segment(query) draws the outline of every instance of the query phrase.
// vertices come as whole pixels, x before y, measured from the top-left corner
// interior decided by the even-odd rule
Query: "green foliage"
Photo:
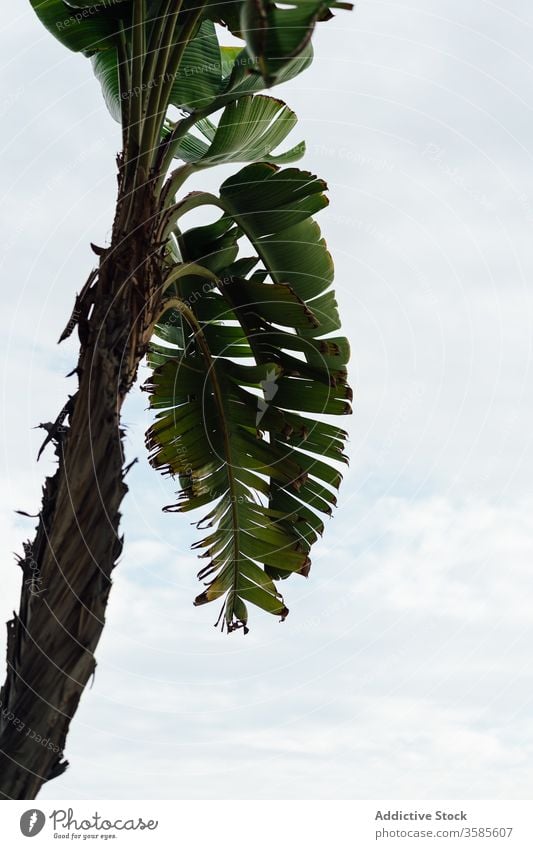
[[[272,154],[278,145],[282,143],[297,123],[296,115],[280,100],[261,95],[253,96],[248,95],[235,100],[225,108],[216,127],[209,121],[205,120],[195,126],[199,134],[188,133],[182,137],[174,151],[175,157],[192,164],[198,169],[220,164],[235,162],[251,162],[259,160],[281,163],[286,163],[301,158],[305,149],[302,143],[282,154]]]
[[[222,108],[243,95],[257,93],[264,89],[266,84],[262,77],[253,71],[254,64],[245,48],[220,46],[213,22],[205,20],[185,49],[170,92],[169,104],[189,112],[212,107],[211,112]],[[101,84],[106,104],[113,118],[121,123],[120,91],[117,49],[101,50],[92,56],[93,69]],[[312,60],[312,47],[309,42],[300,55],[288,62],[275,81],[283,84],[308,68]],[[147,90],[159,84],[155,79],[147,82]]]
[[[224,213],[215,223],[177,233],[183,272],[177,279],[172,273],[168,308],[156,331],[159,338],[150,357],[154,371],[146,386],[158,418],[146,437],[153,466],[180,479],[179,503],[169,509],[181,512],[211,506],[207,515],[197,524],[210,532],[196,546],[210,562],[198,573],[201,580],[209,579],[207,588],[196,600],[196,605],[223,598],[223,622],[230,631],[248,624],[247,602],[284,618],[288,612],[273,579],[310,573],[310,548],[324,529],[320,513],[330,514],[341,479],[338,464],[346,461],[343,449],[346,432],[318,419],[323,414],[343,415],[350,412],[351,391],[347,385],[348,343],[336,334],[340,326],[335,298],[329,287],[333,277],[332,262],[319,229],[309,216],[325,206],[324,183],[308,172],[256,162],[223,183],[217,203]],[[238,243],[246,235],[256,255],[237,259]],[[185,200],[183,210],[207,200],[197,194]]]
[[[267,84],[273,84],[289,62],[303,52],[310,41],[316,23],[331,18],[331,8],[352,9],[352,3],[331,3],[309,0],[297,0],[283,5],[265,0],[246,0],[242,3],[241,20],[241,31],[246,41],[248,52]]]
[[[311,37],[316,23],[330,17],[332,8],[352,8],[348,3],[329,3],[300,0],[282,5],[254,0],[227,3],[207,2],[203,4],[203,21],[201,30],[189,44],[183,61],[177,72],[170,103],[187,108],[203,106],[219,97],[224,106],[224,94],[256,92],[275,83],[282,83],[306,69],[312,58]],[[29,0],[42,23],[65,47],[88,56],[110,51],[105,61],[96,63],[95,69],[98,77],[106,80],[105,99],[113,117],[117,118],[118,84],[118,69],[112,81],[112,62],[118,65],[116,50],[124,31],[127,43],[131,49],[133,23],[132,18],[133,0],[36,0]],[[146,35],[156,43],[158,31],[163,29],[172,5],[162,0],[144,0]],[[212,22],[221,23],[246,42],[243,48],[219,48]],[[177,44],[180,38],[179,25],[162,44]],[[182,4],[183,16],[200,7],[196,1]]]
[[[80,0],[76,3],[72,2],[68,4],[62,0],[30,0],[31,4],[42,23],[64,46],[76,52],[81,52],[88,56],[99,50],[105,50],[113,47],[116,39],[117,26],[115,14],[110,14],[108,7],[92,3],[85,3]],[[118,12],[120,7],[123,13],[129,15],[130,2],[125,2],[114,7],[114,12]]]
[[[155,468],[180,480],[178,503],[166,509],[183,513],[202,508],[209,512],[196,524],[207,533],[195,546],[209,562],[197,575],[207,585],[194,604],[222,600],[222,625],[229,631],[247,627],[250,603],[284,619],[288,612],[275,580],[309,573],[311,547],[324,530],[323,515],[331,515],[341,478],[346,433],[322,417],[350,413],[351,391],[347,383],[348,343],[340,334],[340,320],[332,285],[333,262],[313,216],[327,205],[324,182],[309,172],[292,167],[279,169],[304,155],[304,143],[278,152],[297,122],[294,112],[281,100],[259,93],[267,87],[285,82],[305,70],[313,59],[311,39],[316,24],[331,17],[331,9],[351,8],[351,4],[297,0],[282,4],[257,0],[227,2],[156,0],[29,0],[41,21],[67,48],[90,57],[110,113],[123,127],[122,167],[131,200],[150,174],[160,208],[160,233],[168,248],[164,306],[157,320],[149,361],[153,371],[145,386],[157,418],[146,436],[150,461]],[[192,172],[227,163],[248,163],[238,173],[224,181],[217,195],[194,191],[176,203],[175,192]],[[203,226],[182,226],[189,212],[209,205],[220,217]],[[220,46],[215,24],[223,25],[241,40],[241,46]],[[166,175],[174,159],[181,163]]]

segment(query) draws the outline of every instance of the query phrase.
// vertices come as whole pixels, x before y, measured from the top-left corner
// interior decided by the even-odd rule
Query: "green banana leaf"
[[[340,325],[334,296],[328,289],[334,274],[330,258],[312,214],[325,206],[324,183],[308,172],[261,163],[248,166],[222,185],[217,204],[224,214],[211,224],[176,231],[183,263],[174,273],[168,309],[160,321],[150,356],[153,372],[145,386],[157,419],[146,436],[151,465],[181,482],[178,502],[167,510],[185,512],[204,507],[210,511],[197,525],[209,533],[194,546],[209,562],[198,574],[208,584],[195,603],[222,601],[221,621],[228,631],[248,627],[248,604],[253,604],[283,619],[289,612],[274,580],[309,573],[311,547],[324,530],[322,514],[330,515],[341,478],[340,465],[345,462],[345,431],[321,419],[325,415],[343,415],[350,412],[351,391],[347,383],[348,343],[336,334]],[[208,200],[196,193],[184,201],[183,210]],[[245,236],[255,251],[255,256],[238,255]],[[285,259],[294,253],[292,264]]]

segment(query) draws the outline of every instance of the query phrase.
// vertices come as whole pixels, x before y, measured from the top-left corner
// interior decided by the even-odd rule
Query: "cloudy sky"
[[[337,512],[316,552],[309,581],[293,579],[283,587],[291,614],[283,625],[254,609],[251,634],[222,635],[213,628],[214,607],[192,608],[198,563],[188,550],[193,537],[186,519],[160,513],[173,497],[172,485],[148,468],[144,454],[145,396],[134,390],[125,410],[128,456],[141,461],[131,470],[123,524],[127,542],[115,579],[94,685],[85,693],[65,752],[72,768],[42,791],[42,798],[528,798],[533,791],[532,646],[533,405],[531,395],[533,178],[532,65],[533,10],[527,1],[360,0],[355,14],[342,14],[319,30],[313,69],[284,88],[283,95],[300,116],[299,133],[308,140],[307,166],[328,180],[332,204],[320,220],[337,263],[336,289],[353,352],[351,374],[357,395],[351,423],[350,461]],[[4,11],[0,112],[2,119],[2,370],[1,620],[17,607],[19,574],[12,554],[32,532],[33,521],[15,516],[14,509],[38,510],[42,478],[53,468],[51,455],[34,462],[43,433],[31,428],[56,416],[73,384],[63,378],[75,363],[75,341],[55,344],[94,259],[88,242],[105,243],[113,216],[118,127],[107,114],[88,61],[66,51],[41,28],[28,3],[17,2]]]

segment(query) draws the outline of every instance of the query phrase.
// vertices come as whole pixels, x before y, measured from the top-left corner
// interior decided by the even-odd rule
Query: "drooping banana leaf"
[[[246,49],[220,46],[213,22],[204,19],[198,31],[186,47],[173,83],[170,96],[170,104],[190,113],[210,106],[214,109],[220,109],[244,95],[257,93],[266,87],[261,75],[252,72],[253,64]],[[120,91],[117,52],[114,46],[96,51],[92,58],[93,70],[102,87],[105,102],[112,117],[120,123],[121,117]],[[310,65],[312,58],[312,49],[310,43],[301,55],[290,61],[276,82],[283,83],[300,73]],[[161,83],[156,79],[151,79],[146,85],[155,87]]]
[[[104,50],[114,46],[117,29],[117,18],[122,14],[129,14],[130,0],[110,6],[93,3],[85,3],[80,0],[76,3],[68,4],[62,0],[29,0],[38,17],[51,34],[70,50],[90,56],[97,51]]]
[[[231,162],[247,162],[259,160],[280,163],[291,162],[302,157],[306,147],[301,143],[279,155],[273,152],[282,143],[297,123],[297,119],[294,113],[283,101],[262,95],[248,96],[242,97],[226,106],[216,127],[211,122],[204,119],[196,124],[197,135],[189,131],[174,149],[174,156],[187,163],[191,163],[198,169]]]
[[[302,156],[303,144],[280,154],[276,150],[295,125],[295,114],[280,101],[257,94],[265,87],[288,80],[306,68],[312,59],[310,39],[317,22],[328,19],[335,8],[351,8],[351,4],[297,0],[282,4],[255,0],[227,3],[184,0],[177,8],[168,0],[97,2],[86,0],[29,0],[41,21],[67,48],[90,56],[111,114],[130,129],[124,135],[133,164],[142,141],[150,152],[143,165],[166,163],[174,152],[186,163],[181,174],[232,161],[252,163],[224,183],[217,196],[199,192],[164,213],[163,238],[170,237],[167,297],[150,355],[153,373],[146,386],[158,418],[146,438],[155,467],[179,478],[181,489],[175,510],[209,509],[200,526],[210,531],[197,545],[209,562],[199,577],[208,583],[196,604],[222,598],[226,629],[247,628],[249,602],[284,618],[288,611],[274,581],[294,573],[308,575],[310,548],[324,529],[322,516],[331,513],[344,456],[345,432],[323,420],[323,416],[349,413],[351,392],[347,384],[348,343],[341,335],[336,301],[330,287],[333,279],[333,263],[312,215],[325,206],[324,183],[304,170],[276,168]],[[159,151],[157,135],[169,104],[185,112],[189,132],[181,137],[179,122],[165,121],[171,139],[162,159],[150,153]],[[213,204],[220,216],[210,224],[184,228],[180,217],[201,204]],[[244,47],[220,48],[214,23],[223,23],[244,41]],[[144,92],[129,111],[123,103],[138,91]],[[158,94],[145,97],[145,91],[161,84]],[[175,216],[180,227],[169,233]],[[220,111],[213,123],[207,116]]]
[[[345,431],[322,420],[322,415],[348,414],[351,396],[345,371],[350,352],[346,340],[335,335],[340,326],[334,296],[327,290],[333,277],[330,258],[317,226],[309,216],[325,206],[324,183],[309,173],[262,163],[249,166],[223,184],[217,203],[224,214],[212,224],[178,231],[177,238],[184,263],[170,285],[168,308],[158,326],[151,357],[153,373],[146,386],[158,418],[146,436],[153,466],[179,479],[181,488],[177,504],[167,509],[183,512],[203,507],[210,510],[198,525],[209,532],[195,546],[209,562],[198,574],[208,585],[195,604],[221,599],[223,623],[229,631],[248,626],[247,604],[252,603],[284,619],[288,611],[273,579],[310,572],[310,548],[324,529],[321,514],[330,514],[341,479],[339,465],[344,462]],[[236,257],[244,234],[256,255]],[[286,257],[297,253],[291,264]]]
[[[233,33],[245,39],[251,71],[261,75],[266,85],[272,85],[279,82],[293,62],[305,52],[309,44],[316,24],[332,17],[332,9],[352,9],[354,4],[339,2],[322,2],[315,0],[292,0],[292,2],[280,4],[264,0],[245,0],[241,4],[233,3],[212,4],[209,14],[212,18],[226,24]],[[237,5],[241,6],[238,14]]]
[[[288,5],[254,0],[226,3],[206,2],[202,11],[197,1],[185,0],[181,5],[180,14],[185,22],[188,15],[202,12],[201,33],[194,32],[172,89],[171,104],[185,108],[201,108],[219,98],[221,107],[239,95],[256,93],[267,85],[284,82],[304,70],[310,63],[312,56],[310,41],[316,23],[331,17],[331,8],[352,8],[350,3],[328,3],[309,0],[295,0]],[[103,86],[105,100],[114,118],[120,115],[118,73],[112,71],[117,62],[116,50],[119,39],[124,39],[127,53],[132,39],[131,31],[133,0],[29,0],[44,26],[68,49],[90,56],[111,50],[104,60],[95,62],[95,71]],[[145,0],[144,7],[146,32],[145,40],[148,45],[155,28],[159,31],[172,7],[162,0]],[[243,48],[220,48],[212,22],[222,23],[246,42]],[[144,79],[144,85],[159,84],[157,79]],[[181,37],[181,30],[178,26],[174,35],[176,43]]]

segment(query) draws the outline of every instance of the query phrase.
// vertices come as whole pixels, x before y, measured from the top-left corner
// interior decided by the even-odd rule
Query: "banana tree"
[[[123,401],[135,382],[140,362],[147,357],[151,375],[143,386],[155,415],[146,439],[151,465],[179,482],[177,501],[168,512],[194,511],[201,537],[195,545],[207,562],[197,575],[204,585],[194,604],[219,601],[218,624],[228,632],[248,630],[251,605],[284,620],[288,612],[279,586],[290,574],[309,575],[311,547],[324,530],[323,517],[331,514],[344,456],[345,431],[321,418],[350,413],[351,393],[347,383],[348,343],[342,335],[332,283],[334,266],[314,217],[327,203],[325,182],[292,164],[304,155],[304,144],[286,145],[297,118],[287,104],[265,92],[304,71],[312,60],[311,39],[315,26],[351,4],[297,0],[282,4],[252,0],[225,3],[181,0],[29,0],[40,21],[66,47],[89,58],[111,115],[122,125],[116,210],[109,247],[92,246],[99,260],[78,294],[61,340],[76,331],[80,341],[75,390],[47,432],[44,444],[56,450],[57,472],[45,480],[36,536],[24,545],[20,610],[8,624],[7,677],[0,696],[0,792],[4,798],[34,799],[43,783],[61,774],[68,765],[63,755],[68,728],[84,688],[95,669],[95,651],[104,623],[112,571],[121,552],[120,506],[127,489],[120,414]],[[188,179],[220,164],[238,167],[216,193],[183,189]],[[191,213],[201,208],[205,223],[193,227]],[[228,30],[240,46],[221,45]]]

